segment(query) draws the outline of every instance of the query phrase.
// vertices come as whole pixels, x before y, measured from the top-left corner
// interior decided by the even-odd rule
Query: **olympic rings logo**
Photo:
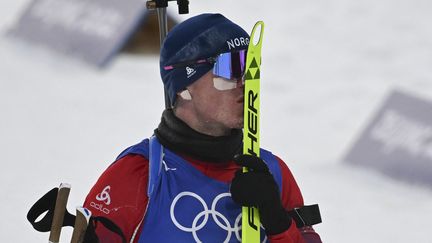
[[[216,207],[219,200],[225,197],[231,197],[231,193],[222,193],[215,197],[213,201],[210,210],[204,199],[195,193],[186,191],[178,194],[173,200],[170,207],[170,216],[172,221],[177,228],[185,232],[191,232],[194,239],[196,243],[202,243],[197,234],[198,231],[204,228],[207,223],[209,219],[210,214],[215,223],[221,228],[227,232],[227,236],[223,242],[228,243],[234,233],[238,241],[241,242],[241,237],[240,233],[241,227],[240,223],[242,214],[241,213],[236,217],[233,227],[227,218],[221,213],[216,210]],[[181,198],[187,196],[192,197],[196,199],[202,204],[203,210],[195,216],[191,227],[187,227],[180,224],[176,218],[174,214],[175,207],[177,203]],[[200,224],[198,224],[199,220],[204,217],[204,218]],[[267,241],[267,237],[264,237],[263,243]]]

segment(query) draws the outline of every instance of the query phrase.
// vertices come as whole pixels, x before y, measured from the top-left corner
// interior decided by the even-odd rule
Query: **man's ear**
[[[180,97],[185,100],[192,100],[192,98],[190,92],[186,89],[182,91],[179,93],[179,95]]]

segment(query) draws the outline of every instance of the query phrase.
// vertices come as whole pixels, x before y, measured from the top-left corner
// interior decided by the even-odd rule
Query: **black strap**
[[[58,188],[53,188],[37,201],[30,209],[27,215],[28,221],[32,224],[33,228],[40,232],[49,232],[51,228],[58,191]],[[113,222],[107,218],[103,217],[92,216],[90,219],[89,225],[86,233],[84,243],[98,243],[99,241],[97,236],[95,232],[97,222],[101,222],[107,229],[115,233],[121,237],[123,243],[127,242],[124,234],[120,228]],[[71,214],[66,210],[65,212],[63,224],[62,226],[69,226],[74,227],[75,221],[76,216]],[[43,218],[36,222],[37,219],[44,214]]]
[[[95,231],[98,226],[98,222],[103,223],[104,227],[120,236],[122,239],[122,243],[127,243],[127,242],[126,238],[122,230],[113,222],[107,218],[105,217],[97,217],[99,216],[94,217],[92,216],[87,229],[84,240],[84,243],[99,243],[99,239],[98,238]]]
[[[30,209],[27,215],[28,220],[37,231],[42,232],[49,232],[51,229],[55,205],[56,200],[58,192],[58,188],[54,188],[48,192],[35,203]],[[66,210],[64,218],[63,225],[61,226],[74,226],[75,220],[75,216],[71,214]],[[45,216],[37,222],[36,221],[39,217],[45,213],[46,212]]]
[[[288,213],[295,221],[298,228],[300,228],[306,226],[310,226],[321,223],[322,221],[318,204],[313,204],[315,205],[311,205],[300,207],[301,208],[296,208],[288,212]]]

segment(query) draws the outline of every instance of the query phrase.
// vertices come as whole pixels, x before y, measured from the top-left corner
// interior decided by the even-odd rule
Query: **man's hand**
[[[273,177],[264,161],[260,158],[250,155],[242,155],[234,157],[234,161],[239,165],[248,168],[248,172],[242,172],[242,169],[237,171],[232,181],[230,190],[233,201],[243,206],[253,206],[258,207],[262,225],[264,226],[267,235],[273,235],[281,233],[285,231],[290,227],[292,219],[284,209],[281,202],[279,189]]]

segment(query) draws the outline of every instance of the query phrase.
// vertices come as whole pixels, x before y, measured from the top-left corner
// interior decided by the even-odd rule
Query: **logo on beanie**
[[[195,74],[196,72],[196,70],[192,68],[188,67],[186,67],[187,77],[188,78],[189,78]]]
[[[237,47],[244,46],[248,46],[249,44],[249,38],[239,37],[241,38],[236,38],[228,40],[227,42],[229,50],[234,49]]]

